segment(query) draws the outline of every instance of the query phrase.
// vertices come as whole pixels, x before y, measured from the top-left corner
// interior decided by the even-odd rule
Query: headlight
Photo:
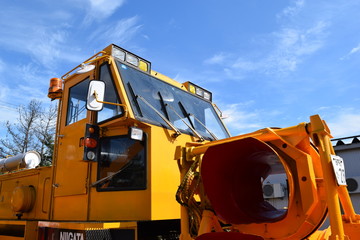
[[[205,90],[205,89],[194,84],[190,82],[185,82],[183,84],[189,92],[190,92],[205,99],[205,100],[212,101],[212,93],[209,91]]]
[[[126,62],[127,62],[137,67],[139,66],[139,59],[136,57],[128,53],[126,56]]]
[[[135,67],[145,72],[150,73],[151,71],[151,63],[148,61],[139,57],[138,56],[123,49],[115,45],[112,45],[112,56],[118,60],[122,61],[122,62],[130,64]]]
[[[112,50],[112,56],[122,61],[126,60],[125,59],[125,52],[117,48],[113,47]]]

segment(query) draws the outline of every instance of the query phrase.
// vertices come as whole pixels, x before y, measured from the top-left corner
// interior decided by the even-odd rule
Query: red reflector
[[[97,141],[94,139],[90,138],[86,138],[85,141],[85,147],[91,148],[95,148],[97,145]]]

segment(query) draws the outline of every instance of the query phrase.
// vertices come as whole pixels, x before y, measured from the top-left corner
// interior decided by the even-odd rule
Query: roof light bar
[[[212,93],[209,91],[190,82],[186,82],[184,83],[183,83],[187,90],[192,93],[196,95],[205,99],[205,100],[212,101]]]
[[[125,61],[125,52],[115,47],[113,47],[112,50],[112,56],[122,61]]]
[[[123,62],[131,65],[138,68],[139,69],[148,73],[150,73],[151,69],[151,63],[148,61],[139,57],[138,56],[123,49],[115,45],[113,45],[112,50],[112,56],[117,59]]]

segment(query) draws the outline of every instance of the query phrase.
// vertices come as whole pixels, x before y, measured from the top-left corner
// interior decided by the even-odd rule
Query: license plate
[[[340,185],[344,186],[348,185],[346,183],[345,168],[343,159],[339,156],[333,155],[331,155],[331,159],[333,168],[336,178],[337,184]]]

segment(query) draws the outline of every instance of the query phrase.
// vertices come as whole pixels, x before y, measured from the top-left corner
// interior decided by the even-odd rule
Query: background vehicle
[[[151,69],[150,62],[115,45],[111,45],[59,78],[51,79],[48,97],[59,100],[55,148],[52,167],[31,167],[23,155],[3,160],[5,166],[14,165],[2,169],[7,172],[0,176],[1,187],[0,198],[0,235],[7,239],[113,239],[131,240],[138,239],[243,239],[343,239],[359,236],[358,221],[340,174],[336,182],[335,173],[343,173],[342,159],[335,157],[330,141],[330,131],[319,116],[312,116],[309,123],[302,123],[297,126],[280,129],[264,129],[253,133],[231,137],[221,120],[220,113],[212,102],[212,96],[210,92],[190,82],[181,84]],[[286,174],[288,181],[288,207],[279,210],[263,199],[263,183],[268,175]],[[331,231],[316,232],[328,212],[330,217]],[[340,212],[339,197],[344,211],[343,217]],[[336,169],[331,166],[331,161],[340,164]],[[27,169],[19,169],[24,165]]]

